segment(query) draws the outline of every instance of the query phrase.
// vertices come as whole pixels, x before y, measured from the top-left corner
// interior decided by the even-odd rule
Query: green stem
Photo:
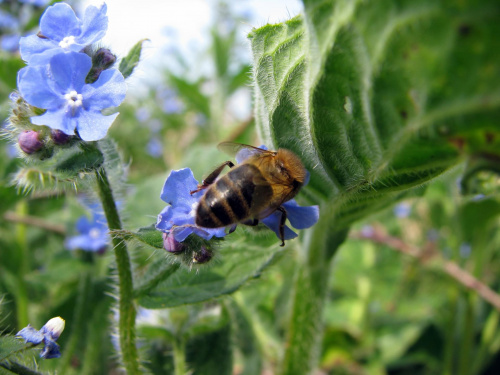
[[[308,374],[316,368],[319,355],[323,324],[322,317],[328,289],[328,282],[331,266],[331,260],[347,235],[349,229],[332,230],[334,224],[332,211],[323,206],[322,215],[312,231],[308,231],[303,243],[305,254],[304,258],[298,268],[294,290],[292,312],[291,319],[289,323],[288,334],[284,359],[282,366],[281,373],[285,375]]]
[[[0,362],[0,367],[7,369],[11,373],[21,375],[42,375],[42,373],[36,371],[31,369],[12,361],[8,361],[10,362]]]
[[[119,323],[118,327],[121,356],[125,369],[128,374],[140,374],[139,367],[138,356],[135,341],[135,322],[136,312],[133,297],[133,282],[131,264],[130,258],[127,249],[126,243],[118,237],[113,237],[112,241],[114,249],[119,281]],[[110,231],[123,229],[118,212],[113,196],[112,190],[104,167],[96,171],[98,191],[107,220]]]
[[[175,365],[175,375],[186,375],[187,371],[186,367],[185,354],[185,343],[183,339],[175,339],[173,343],[174,367]]]
[[[28,311],[28,297],[27,288],[25,280],[25,275],[29,272],[30,266],[29,261],[32,257],[29,253],[27,241],[26,225],[22,223],[16,224],[16,239],[20,249],[20,254],[18,266],[16,290],[16,311],[18,327],[22,328],[27,326],[29,322]],[[27,214],[28,208],[26,200],[21,200],[16,207],[16,214],[20,216],[26,216]]]

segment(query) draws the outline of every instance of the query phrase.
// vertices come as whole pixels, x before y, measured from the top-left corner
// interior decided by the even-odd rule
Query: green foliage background
[[[283,23],[253,29],[249,36],[253,58],[252,67],[236,59],[237,25],[225,31],[220,25],[233,17],[228,6],[222,6],[210,32],[211,46],[202,57],[210,57],[213,74],[192,79],[181,55],[172,54],[184,70],[164,72],[161,85],[120,107],[121,115],[110,131],[112,141],[99,142],[98,149],[70,148],[55,155],[48,164],[28,163],[7,156],[8,144],[2,141],[0,164],[0,214],[0,331],[0,374],[27,373],[33,358],[12,335],[29,323],[38,328],[53,316],[63,316],[68,326],[59,340],[63,358],[38,362],[37,373],[110,374],[122,365],[114,354],[118,349],[111,335],[117,324],[113,311],[116,282],[111,251],[102,255],[64,250],[64,238],[74,233],[75,220],[85,212],[80,193],[89,192],[96,182],[89,171],[102,164],[110,172],[111,183],[120,203],[125,229],[114,234],[128,243],[134,267],[134,300],[139,308],[136,323],[142,372],[212,374],[311,373],[316,369],[333,374],[492,374],[498,372],[500,360],[499,310],[478,293],[478,288],[447,272],[450,261],[495,291],[499,285],[499,238],[500,84],[499,60],[500,6],[494,1],[304,1],[304,13]],[[320,204],[320,222],[281,249],[275,235],[261,229],[240,228],[217,245],[216,257],[208,264],[192,264],[191,260],[164,252],[160,233],[150,227],[165,204],[158,196],[169,170],[190,166],[198,179],[228,157],[216,150],[216,142],[225,140],[289,148],[301,157],[312,177],[297,199],[303,204]],[[9,106],[7,96],[16,87],[12,79],[22,64],[18,56],[1,52],[0,97],[5,117]],[[253,84],[254,117],[238,122],[229,115],[232,95]],[[161,90],[174,91],[179,110],[166,113],[161,106]],[[123,71],[132,72],[141,50],[140,42],[120,64]],[[395,253],[394,237],[418,252]],[[161,154],[146,152],[152,138],[161,142]],[[11,185],[16,173],[18,186]],[[141,120],[139,109],[147,111]]]

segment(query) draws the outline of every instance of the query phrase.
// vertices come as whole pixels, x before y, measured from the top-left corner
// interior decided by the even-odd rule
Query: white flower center
[[[75,90],[72,90],[72,91],[64,95],[65,100],[66,98],[67,103],[72,110],[75,110],[82,106],[82,101],[83,97],[80,93],[79,95]]]
[[[92,228],[89,232],[89,237],[93,238],[91,239],[96,239],[100,237],[100,233],[99,229],[95,228]]]
[[[196,212],[199,202],[194,202],[191,207],[191,210],[189,214],[190,216],[194,217],[196,216]]]
[[[60,43],[59,41],[59,46],[64,49],[66,49],[70,46],[76,43],[75,41],[75,37],[73,36],[66,36]]]

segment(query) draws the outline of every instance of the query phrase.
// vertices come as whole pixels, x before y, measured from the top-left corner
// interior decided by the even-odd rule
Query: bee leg
[[[204,189],[211,185],[213,183],[214,183],[217,178],[220,174],[224,168],[225,166],[229,166],[230,168],[234,167],[234,163],[230,161],[226,161],[218,167],[212,172],[203,180],[201,184],[199,184],[195,190],[191,191],[190,192],[191,195]]]
[[[285,245],[284,236],[285,223],[287,218],[287,213],[285,209],[281,206],[280,206],[276,209],[282,213],[280,221],[279,230],[280,234],[280,238],[282,241],[282,242],[280,246],[282,247]]]

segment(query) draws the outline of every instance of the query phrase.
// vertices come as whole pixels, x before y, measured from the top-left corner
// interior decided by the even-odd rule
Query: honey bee
[[[248,145],[226,142],[222,142],[218,148],[233,154],[241,150],[251,155],[235,167],[232,161],[227,161],[211,172],[191,194],[206,189],[197,207],[195,221],[196,225],[207,228],[214,228],[223,227],[240,223],[247,225],[257,225],[260,219],[265,218],[276,211],[281,211],[281,216],[279,230],[280,234],[281,246],[284,246],[284,231],[287,213],[282,204],[294,198],[304,183],[307,173],[300,159],[292,152],[286,149],[279,149],[275,151],[266,150]],[[222,171],[227,165],[231,168],[228,173],[219,178]]]

